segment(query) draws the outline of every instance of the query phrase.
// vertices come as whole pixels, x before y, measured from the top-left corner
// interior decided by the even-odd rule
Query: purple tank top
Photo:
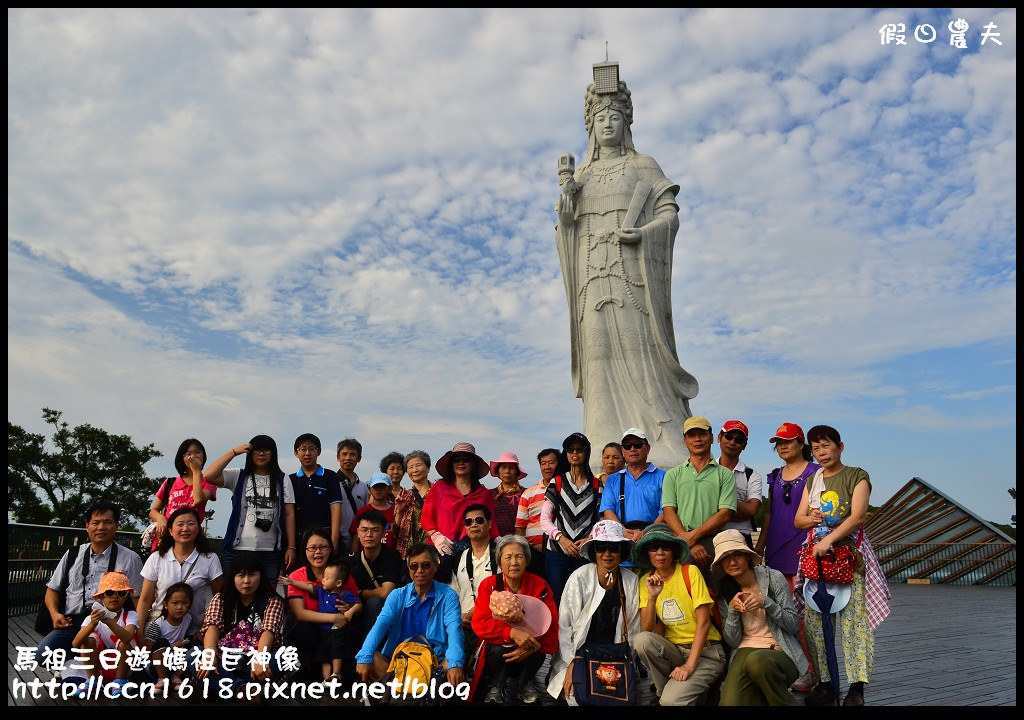
[[[768,537],[765,548],[764,564],[786,575],[795,575],[798,568],[798,553],[807,534],[807,530],[801,530],[794,527],[794,520],[806,483],[820,467],[817,463],[810,461],[799,478],[789,482],[781,480],[781,468],[777,468],[768,475],[768,494],[770,506],[770,519]],[[785,502],[787,486],[788,488],[789,503]]]

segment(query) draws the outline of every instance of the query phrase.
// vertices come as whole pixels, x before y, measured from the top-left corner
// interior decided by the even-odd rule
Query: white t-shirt
[[[249,551],[272,551],[279,546],[280,527],[279,522],[284,503],[295,504],[294,489],[288,477],[283,478],[283,504],[280,498],[271,498],[271,480],[269,475],[254,475],[250,482],[246,482],[239,520],[239,526],[236,530],[233,549]],[[223,470],[224,487],[234,493],[242,470],[237,468]],[[270,528],[265,531],[256,526],[257,520],[270,520]]]
[[[101,644],[101,649],[113,649],[117,647],[119,639],[105,623],[99,623],[94,630],[92,635],[98,638]],[[125,628],[132,626],[138,627],[138,614],[133,610],[124,611],[123,609],[118,612],[118,618],[116,624]],[[91,616],[86,616],[83,621],[82,627],[88,626],[91,621]]]
[[[739,460],[734,471],[737,493],[737,501],[741,502],[751,499],[762,499],[762,478],[756,470],[752,470],[749,481],[746,474],[747,467]],[[748,518],[737,521],[728,521],[722,530],[735,529],[748,536],[752,534],[753,530],[752,520]]]
[[[190,616],[185,616],[178,626],[174,626],[164,617],[160,617],[148,625],[146,629],[145,636],[148,640],[155,641],[162,638],[170,644],[177,643],[187,636],[186,635],[191,627],[197,627],[190,623]]]
[[[147,559],[141,572],[143,579],[156,582],[156,596],[151,610],[157,611],[162,610],[166,592],[171,585],[184,581],[193,588],[193,602],[190,609],[190,615],[196,623],[201,623],[212,593],[209,587],[211,581],[222,576],[222,568],[218,556],[212,553],[200,554],[196,549],[183,564],[177,561],[171,548],[161,555],[153,552]]]

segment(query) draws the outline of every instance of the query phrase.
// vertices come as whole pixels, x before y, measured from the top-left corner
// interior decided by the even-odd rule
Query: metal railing
[[[925,581],[935,584],[1016,586],[1016,543],[989,542],[985,543],[892,543],[875,546],[875,552],[889,583],[902,583],[917,581]]]
[[[85,528],[79,528],[8,523],[7,616],[14,616],[38,610],[43,598],[46,584],[65,552],[88,541]],[[116,539],[118,543],[139,553],[141,541],[141,532],[117,532]]]
[[[66,551],[89,541],[84,528],[61,527],[15,523],[8,523],[7,613],[9,617],[37,611],[43,599],[46,583]],[[148,554],[148,547],[144,552],[141,547],[141,532],[117,532],[116,542],[140,554],[144,560]],[[211,538],[211,542],[217,549],[220,545],[219,539]]]

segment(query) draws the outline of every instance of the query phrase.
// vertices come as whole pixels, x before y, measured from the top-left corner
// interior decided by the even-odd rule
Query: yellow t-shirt
[[[656,600],[656,615],[666,627],[666,640],[677,645],[688,645],[693,643],[696,629],[696,620],[694,608],[704,605],[712,605],[713,601],[699,569],[695,565],[689,564],[688,569],[693,598],[691,599],[681,572],[682,566],[677,564],[676,570],[670,580],[666,582]],[[648,605],[649,597],[645,575],[639,582],[639,608],[643,609]],[[721,640],[720,632],[711,624],[708,631],[708,640]]]

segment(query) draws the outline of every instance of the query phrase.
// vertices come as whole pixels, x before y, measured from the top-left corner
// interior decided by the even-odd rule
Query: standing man
[[[730,420],[724,424],[717,437],[720,449],[719,465],[733,470],[737,491],[737,500],[736,509],[723,529],[727,530],[734,529],[740,532],[749,548],[753,549],[752,533],[753,529],[753,518],[760,508],[762,501],[762,478],[754,469],[746,466],[740,459],[740,455],[747,445],[749,434],[747,426],[739,420]]]
[[[702,416],[693,416],[684,421],[684,442],[689,453],[688,461],[668,471],[664,478],[662,502],[665,521],[679,537],[687,542],[693,561],[698,565],[709,587],[713,587],[710,566],[714,555],[713,538],[731,518],[736,508],[736,484],[733,471],[721,465],[712,458],[711,450],[713,438],[710,421]]]
[[[88,615],[101,578],[107,571],[120,571],[128,577],[132,588],[142,588],[142,560],[136,552],[115,542],[120,512],[118,507],[107,501],[97,501],[86,511],[85,528],[89,542],[69,549],[58,564],[46,585],[44,603],[50,614],[54,629],[40,641],[37,650],[37,661],[41,662],[44,649],[62,649],[69,653],[74,639]]]
[[[336,473],[321,466],[318,461],[321,450],[320,438],[311,433],[304,433],[295,440],[294,453],[300,464],[299,471],[289,476],[295,496],[295,512],[297,536],[301,538],[308,529],[329,530],[331,540],[335,548],[340,548],[342,512],[342,497],[339,479]]]
[[[527,567],[527,571],[545,578],[543,552],[545,535],[540,523],[541,513],[548,484],[554,476],[560,452],[553,448],[545,448],[537,455],[541,476],[539,482],[525,490],[520,498],[515,526],[515,534],[525,536],[530,545],[531,553],[531,560]]]
[[[623,524],[625,537],[634,542],[640,539],[644,527],[662,519],[662,490],[666,471],[647,461],[651,446],[645,434],[641,429],[633,427],[624,432],[621,444],[625,467],[607,477],[602,495],[600,509],[603,518]]]
[[[338,476],[343,494],[341,525],[341,534],[344,542],[339,548],[350,548],[354,540],[349,529],[358,511],[368,503],[368,489],[365,483],[361,483],[358,475],[355,471],[356,465],[361,461],[362,451],[362,444],[354,438],[345,438],[337,444],[337,457],[339,464]]]

